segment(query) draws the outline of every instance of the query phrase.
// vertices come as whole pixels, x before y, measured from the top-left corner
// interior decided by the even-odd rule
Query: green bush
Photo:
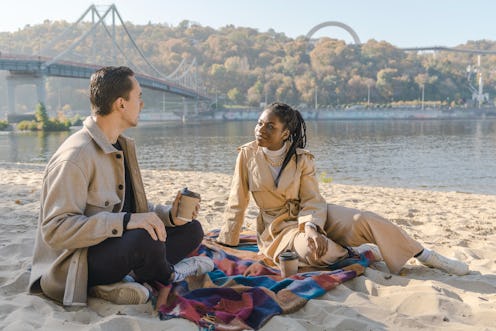
[[[72,123],[68,120],[64,120],[64,121],[56,119],[49,119],[45,106],[41,103],[39,103],[36,108],[35,115],[36,121],[22,121],[17,124],[17,129],[24,131],[28,130],[31,131],[68,131]]]
[[[83,124],[83,120],[80,115],[75,115],[71,120],[71,125],[74,126],[82,126]]]
[[[68,130],[71,124],[70,125],[70,121],[65,121],[63,122],[56,119],[50,119],[44,126],[43,130],[46,131],[64,131]]]
[[[16,126],[17,130],[24,131],[35,131],[39,130],[38,125],[39,124],[35,121],[20,121]]]
[[[3,131],[8,129],[9,127],[9,123],[7,121],[1,120],[0,121],[0,131]]]
[[[331,183],[333,180],[332,176],[328,176],[326,172],[321,172],[319,176],[319,180],[324,183]]]

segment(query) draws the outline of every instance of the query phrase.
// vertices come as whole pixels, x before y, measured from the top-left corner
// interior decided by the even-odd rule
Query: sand
[[[261,330],[496,330],[496,196],[450,192],[344,185],[333,183],[321,183],[321,191],[328,201],[342,205],[376,212],[389,218],[426,246],[450,257],[455,257],[470,264],[471,274],[464,276],[454,276],[422,266],[413,259],[408,262],[400,275],[390,275],[382,261],[365,270],[365,274],[337,287],[318,299],[310,300],[306,306],[296,313],[272,318]],[[90,299],[87,308],[65,308],[41,296],[26,293],[37,219],[43,165],[11,164],[3,162],[0,166],[0,175],[2,186],[0,204],[0,330],[108,330],[112,331],[131,330],[198,330],[193,323],[180,319],[159,321],[150,304],[132,306],[119,306],[97,299]],[[221,226],[221,216],[228,197],[230,175],[200,172],[154,171],[145,170],[143,174],[149,199],[156,202],[170,202],[178,190],[185,186],[202,194],[202,208],[198,217],[207,231]],[[254,229],[255,207],[251,205],[247,214],[246,228]]]

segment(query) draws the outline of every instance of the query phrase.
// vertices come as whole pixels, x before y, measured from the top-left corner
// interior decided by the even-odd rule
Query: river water
[[[307,148],[315,154],[318,174],[332,179],[334,183],[415,188],[443,191],[454,191],[489,194],[496,194],[496,119],[421,120],[359,120],[307,121],[308,143]],[[129,129],[126,133],[136,139],[141,168],[156,169],[188,170],[232,173],[237,153],[236,147],[253,139],[254,121],[232,121],[188,126],[165,124],[152,124],[141,122],[138,128]],[[0,134],[0,163],[45,163],[69,133],[23,133],[5,132]]]

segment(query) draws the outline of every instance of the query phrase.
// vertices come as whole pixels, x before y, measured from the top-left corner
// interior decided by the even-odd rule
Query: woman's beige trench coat
[[[260,211],[257,220],[256,228],[259,251],[278,264],[278,255],[285,250],[292,247],[295,235],[300,231],[304,232],[304,223],[311,222],[323,229],[327,219],[327,206],[326,202],[319,192],[314,163],[312,154],[305,149],[297,149],[297,163],[294,156],[282,173],[278,187],[276,187],[267,161],[262,150],[255,141],[240,147],[232,182],[230,195],[224,216],[225,222],[217,240],[222,243],[229,245],[237,245],[249,199],[250,191]]]

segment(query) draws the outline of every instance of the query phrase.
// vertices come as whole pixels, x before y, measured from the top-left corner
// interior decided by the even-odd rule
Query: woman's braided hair
[[[274,102],[265,109],[268,110],[276,116],[284,126],[284,128],[290,130],[290,135],[288,139],[291,143],[291,144],[283,162],[280,170],[275,180],[275,184],[277,188],[282,172],[294,154],[297,163],[297,159],[296,148],[305,148],[307,142],[306,131],[306,125],[304,119],[299,111],[284,103]]]

